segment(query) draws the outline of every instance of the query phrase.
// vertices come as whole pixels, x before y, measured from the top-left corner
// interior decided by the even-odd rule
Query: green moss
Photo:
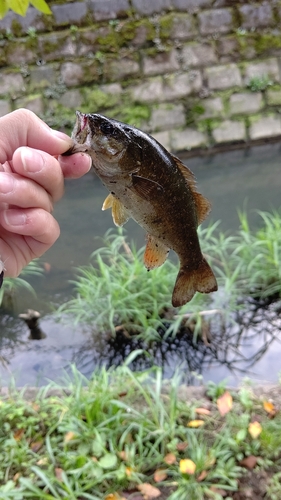
[[[257,53],[260,54],[268,50],[281,48],[281,36],[280,34],[266,33],[257,33],[255,37],[254,45]]]
[[[110,116],[124,122],[137,127],[141,127],[143,123],[149,120],[151,113],[150,107],[145,105],[137,104],[131,104],[125,103],[124,105],[118,106],[110,110]]]
[[[174,24],[175,16],[174,14],[167,14],[169,15],[162,16],[159,22],[160,30],[160,37],[162,40],[165,39],[169,39],[171,35]]]
[[[149,19],[141,19],[139,20],[129,20],[124,22],[120,27],[119,32],[124,42],[126,43],[130,42],[134,40],[140,30],[145,30],[145,43],[150,42],[155,38],[156,34],[155,27]]]
[[[117,32],[113,26],[110,26],[110,27],[107,33],[97,37],[96,42],[101,48],[105,48],[105,47],[112,52],[117,52],[122,45],[122,37],[121,37],[119,32]]]
[[[116,105],[120,99],[120,95],[111,94],[104,92],[97,87],[93,89],[84,88],[81,91],[83,98],[83,106],[87,106],[88,110],[93,107],[93,109],[97,110],[101,110],[105,109],[110,108]]]

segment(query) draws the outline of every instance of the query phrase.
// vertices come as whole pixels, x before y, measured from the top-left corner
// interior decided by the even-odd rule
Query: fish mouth
[[[86,143],[88,135],[89,130],[88,123],[88,119],[87,115],[79,111],[76,111],[76,120],[73,131],[71,137],[74,143],[67,151],[62,154],[62,156],[68,156],[73,154],[77,152],[85,152],[89,149],[89,145]]]

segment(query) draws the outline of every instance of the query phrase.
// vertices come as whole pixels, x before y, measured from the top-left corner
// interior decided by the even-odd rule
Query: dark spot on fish
[[[3,270],[0,274],[0,289],[2,287],[4,275],[4,271]]]
[[[111,191],[111,194],[114,195],[115,195],[115,192]]]
[[[160,217],[153,219],[152,222],[154,224],[158,224],[162,223],[162,218]]]
[[[114,128],[112,124],[108,122],[103,122],[102,124],[101,122],[100,128],[101,132],[106,135],[110,135],[114,133]]]
[[[116,184],[117,181],[109,181],[109,183],[114,184]]]

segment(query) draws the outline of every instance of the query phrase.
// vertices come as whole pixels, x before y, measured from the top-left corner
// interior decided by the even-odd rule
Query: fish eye
[[[104,122],[100,124],[100,129],[103,134],[108,135],[113,134],[114,130],[114,129],[113,125],[108,122]]]

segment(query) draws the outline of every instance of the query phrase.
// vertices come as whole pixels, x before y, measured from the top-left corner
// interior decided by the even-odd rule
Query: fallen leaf
[[[137,485],[137,488],[142,494],[146,499],[151,499],[159,497],[161,495],[161,491],[148,483],[144,483]]]
[[[55,475],[58,480],[58,481],[62,482],[62,477],[63,469],[58,467],[56,467],[55,470]]]
[[[32,406],[33,410],[37,412],[41,409],[40,408],[39,404],[38,404],[34,402],[33,401]]]
[[[210,489],[212,492],[217,493],[217,494],[223,496],[221,497],[226,497],[228,494],[226,490],[221,489],[214,486],[211,486]]]
[[[31,443],[30,448],[34,453],[36,453],[40,450],[43,445],[43,441],[36,441]]]
[[[219,412],[221,416],[225,416],[232,408],[233,404],[233,400],[231,395],[227,390],[222,396],[217,399],[217,404]]]
[[[187,427],[196,428],[200,427],[200,426],[204,425],[204,421],[199,419],[195,419],[197,420],[192,420],[187,423]]]
[[[24,434],[24,429],[18,429],[18,430],[14,432],[13,436],[16,441],[20,441],[22,438]]]
[[[248,427],[248,431],[253,439],[256,439],[260,434],[262,430],[262,427],[260,423],[256,421],[255,421],[251,423],[250,423]]]
[[[48,457],[44,457],[40,459],[36,462],[37,465],[42,466],[47,465],[48,463]]]
[[[197,481],[200,482],[204,480],[207,476],[208,472],[205,470],[203,470],[197,478]]]
[[[168,465],[172,465],[175,464],[177,460],[176,456],[172,453],[168,453],[164,458],[164,462],[168,464]]]
[[[76,435],[73,431],[70,431],[66,433],[64,437],[64,443],[67,443],[72,440],[75,439]]]
[[[16,484],[21,476],[21,473],[19,472],[18,472],[13,476],[13,480]]]
[[[176,446],[177,450],[180,451],[185,451],[188,446],[188,442],[179,442]]]
[[[194,474],[194,473],[196,469],[196,465],[192,460],[188,459],[181,459],[179,463],[180,472],[182,473],[191,475]]]
[[[251,455],[247,457],[246,457],[238,463],[242,466],[246,468],[251,470],[252,469],[256,466],[258,458],[255,456]]]
[[[207,409],[202,407],[202,408],[200,407],[198,408],[196,408],[195,411],[197,414],[202,415],[210,415],[211,413],[211,411]]]
[[[118,494],[120,493],[115,492],[113,493],[111,493],[107,495],[104,499],[105,500],[126,500],[125,497],[122,497]]]
[[[161,469],[157,469],[154,473],[153,477],[155,482],[160,482],[164,481],[167,477],[167,474],[165,470]]]
[[[271,418],[274,418],[278,412],[274,404],[270,402],[266,401],[264,401],[263,404],[264,410],[269,414],[267,415]]]
[[[117,395],[121,398],[122,397],[125,397],[127,395],[127,391],[122,391],[124,392],[121,392]]]

